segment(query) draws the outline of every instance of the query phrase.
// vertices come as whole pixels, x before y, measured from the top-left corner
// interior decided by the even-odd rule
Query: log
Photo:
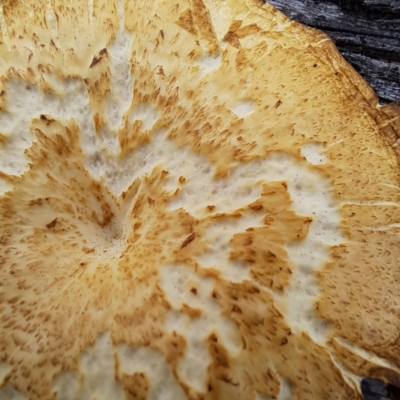
[[[361,389],[364,399],[365,400],[391,400],[389,396],[387,385],[379,380],[375,379],[370,379],[366,378],[361,381]]]
[[[344,57],[370,84],[383,102],[394,101],[400,104],[400,0],[327,0],[323,1],[313,0],[268,0],[268,2],[284,13],[290,18],[309,26],[322,30],[332,38]]]

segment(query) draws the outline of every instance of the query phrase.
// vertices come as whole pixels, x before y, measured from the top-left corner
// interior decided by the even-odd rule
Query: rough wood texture
[[[383,101],[388,100],[400,103],[400,0],[326,0],[322,1],[314,0],[269,0],[268,2],[291,18],[312,27],[323,30],[332,37],[342,54],[360,73],[371,85]]]

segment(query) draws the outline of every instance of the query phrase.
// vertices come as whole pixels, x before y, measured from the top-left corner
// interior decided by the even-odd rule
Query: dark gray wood
[[[364,0],[365,7],[366,6],[372,8],[378,9],[390,12],[396,12],[400,13],[400,3],[399,1],[387,0]]]
[[[389,12],[391,13],[396,12],[400,12],[400,4],[399,0],[330,0],[336,3],[347,9],[360,10],[364,7],[372,9],[383,12]]]
[[[364,400],[390,400],[387,385],[381,381],[376,379],[370,379],[366,378],[361,381],[361,388]]]
[[[313,0],[268,0],[268,2],[294,20],[325,31],[332,38],[343,55],[360,73],[371,85],[382,99],[393,101],[400,103],[400,0],[327,0],[323,1]]]
[[[350,32],[336,31],[325,29],[325,32],[329,34],[334,39],[336,44],[340,50],[363,55],[378,59],[385,59],[389,61],[395,61],[400,62],[400,39],[396,38],[385,38],[374,36],[354,34]]]
[[[366,11],[349,11],[332,2],[327,1],[309,0],[293,0],[289,1],[281,0],[268,0],[268,2],[287,15],[291,18],[311,26],[326,30],[335,31],[351,32],[359,35],[386,38],[400,39],[400,15],[395,14],[390,18],[380,18],[376,19],[372,16],[367,16]]]
[[[398,102],[400,98],[400,65],[379,61],[359,54],[343,52],[343,56],[347,59],[360,74],[365,77],[378,94],[380,94],[383,99],[391,101]]]

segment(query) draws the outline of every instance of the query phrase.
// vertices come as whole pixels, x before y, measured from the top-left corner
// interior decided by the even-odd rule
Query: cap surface
[[[0,399],[63,400],[112,399],[213,400],[360,399],[360,381],[365,376],[400,385],[399,315],[400,309],[400,182],[399,163],[400,109],[394,105],[379,106],[374,92],[342,58],[330,40],[322,33],[289,20],[269,5],[249,0],[118,1],[108,0],[13,0],[0,5]]]

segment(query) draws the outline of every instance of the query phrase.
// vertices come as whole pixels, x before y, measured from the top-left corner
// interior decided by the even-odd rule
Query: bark
[[[332,38],[343,55],[373,87],[382,100],[394,101],[400,103],[400,0],[327,0],[323,1],[313,0],[268,0],[268,2],[291,18],[306,25],[323,30]]]

